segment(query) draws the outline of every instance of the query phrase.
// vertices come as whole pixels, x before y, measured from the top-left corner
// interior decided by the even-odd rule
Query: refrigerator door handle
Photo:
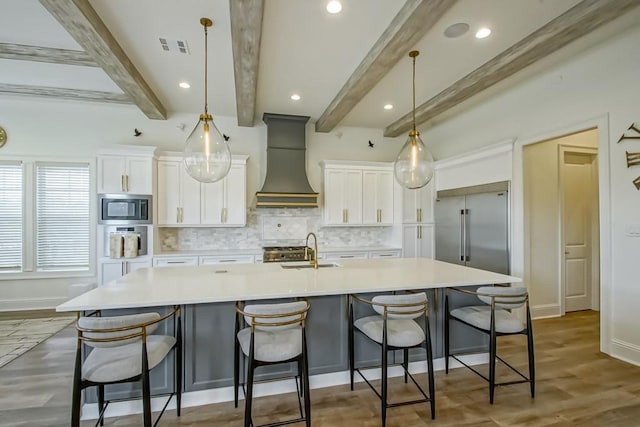
[[[465,210],[461,208],[460,213],[460,241],[459,239],[460,245],[460,251],[459,253],[460,257],[460,261],[464,262],[465,258],[466,243],[465,228],[466,224],[465,219]]]
[[[464,218],[465,240],[465,247],[464,251],[465,257],[464,261],[466,262],[470,261],[470,237],[468,219],[469,221],[470,210],[465,208],[464,213]]]

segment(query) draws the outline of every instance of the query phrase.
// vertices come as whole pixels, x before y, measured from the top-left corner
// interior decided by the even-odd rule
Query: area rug
[[[2,367],[61,330],[77,319],[74,315],[73,317],[57,317],[41,318],[0,320],[0,367]]]

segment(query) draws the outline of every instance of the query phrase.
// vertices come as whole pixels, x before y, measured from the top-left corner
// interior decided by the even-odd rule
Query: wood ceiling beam
[[[167,119],[167,114],[165,108],[138,71],[90,4],[88,0],[40,0],[41,4],[58,20],[67,31],[86,52],[124,92],[145,115],[151,119]]]
[[[443,113],[478,94],[488,88],[547,56],[601,26],[623,15],[639,5],[638,0],[584,0],[575,6],[518,42],[416,108],[416,123],[423,123]],[[407,132],[412,128],[412,111],[406,114],[385,128],[384,137],[395,137]]]
[[[315,128],[316,132],[330,132],[362,99],[415,45],[434,25],[455,2],[450,0],[407,0],[404,5],[329,105],[316,123]]]
[[[51,87],[8,84],[0,83],[0,93],[14,95],[44,97],[73,100],[78,101],[87,101],[107,103],[128,104],[133,104],[133,102],[126,94],[98,91]]]
[[[0,43],[0,58],[4,59],[30,61],[69,65],[96,67],[98,66],[94,60],[83,51],[64,49],[36,46],[7,43]]]
[[[239,126],[253,126],[255,113],[257,85],[262,27],[264,4],[264,0],[235,0],[230,2],[231,31],[234,65],[237,117]]]

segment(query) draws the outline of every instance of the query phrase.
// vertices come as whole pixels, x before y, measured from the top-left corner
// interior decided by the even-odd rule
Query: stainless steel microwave
[[[152,224],[152,195],[112,194],[99,194],[99,204],[98,208],[99,214],[98,224],[128,225],[133,224]]]

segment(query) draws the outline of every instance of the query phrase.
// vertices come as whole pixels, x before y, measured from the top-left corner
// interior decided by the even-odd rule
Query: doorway
[[[598,309],[600,277],[599,265],[598,180],[598,129],[590,129],[572,134],[525,145],[522,152],[523,174],[524,278],[529,288],[532,314],[534,318],[563,316],[567,311]]]

